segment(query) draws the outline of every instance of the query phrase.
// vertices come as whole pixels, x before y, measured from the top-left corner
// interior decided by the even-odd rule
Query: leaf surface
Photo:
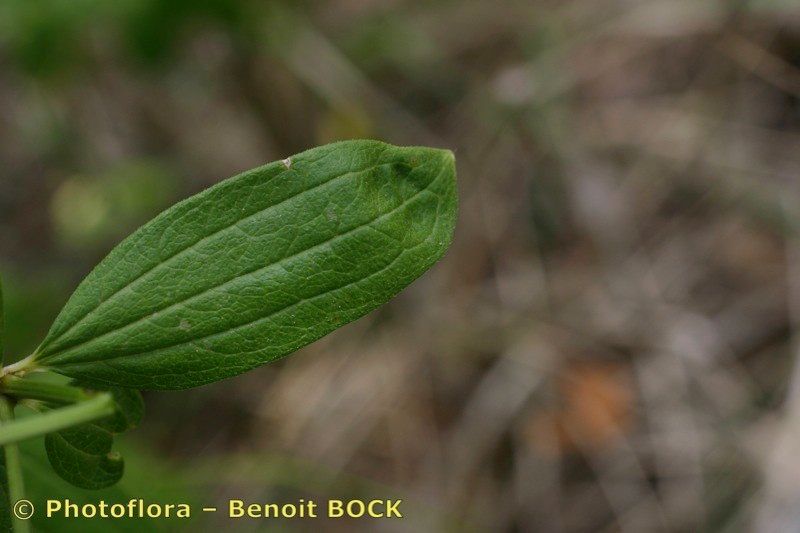
[[[110,417],[90,423],[49,434],[45,437],[45,448],[52,467],[61,478],[78,487],[91,490],[98,490],[115,484],[123,477],[125,464],[119,453],[113,451],[114,435],[123,433],[136,427],[140,422],[144,413],[144,404],[140,393],[136,390],[113,387],[110,391],[116,404],[116,412]]]
[[[401,148],[374,141],[348,141],[319,147],[231,178],[169,209],[125,240],[84,280],[57,319],[35,357],[39,364],[81,380],[142,389],[178,389],[201,385],[238,374],[288,354],[382,305],[433,265],[444,254],[451,241],[457,210],[454,157],[450,151],[427,148]]]
[[[120,480],[124,472],[124,461],[118,453],[112,452],[113,438],[112,434],[96,425],[87,424],[47,435],[45,439],[45,446],[50,463],[58,475],[70,483],[81,488],[95,490],[112,486]]]
[[[116,387],[109,390],[114,400],[116,408],[115,412],[111,417],[95,422],[95,424],[114,434],[120,434],[136,428],[140,424],[144,415],[145,405],[141,394],[138,390]]]

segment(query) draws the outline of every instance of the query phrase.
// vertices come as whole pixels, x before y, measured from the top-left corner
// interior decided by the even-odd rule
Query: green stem
[[[0,369],[0,377],[10,374],[31,372],[30,371],[40,370],[36,363],[36,355],[35,353],[15,363],[9,365]]]
[[[19,378],[19,377],[8,375],[0,379],[0,394],[4,394],[15,398],[19,400],[26,399],[31,399],[63,405],[73,404],[87,400],[93,397],[92,395],[79,388],[71,386]]]
[[[2,278],[0,278],[0,375],[2,375],[3,371],[2,369],[4,364],[4,353],[5,329],[4,300]]]
[[[19,449],[15,443],[4,444],[5,462],[9,493],[9,498],[11,506],[24,498],[25,489]],[[0,396],[0,426],[12,426],[14,418],[13,407],[7,398]],[[30,533],[30,527],[28,522],[12,516],[13,529],[15,533]]]
[[[55,410],[36,416],[16,421],[5,427],[0,437],[0,446],[21,441],[55,432],[112,415],[116,411],[113,399],[110,393],[101,393],[86,401],[67,407]]]

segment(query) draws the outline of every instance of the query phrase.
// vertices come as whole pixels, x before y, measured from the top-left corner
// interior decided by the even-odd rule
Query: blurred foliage
[[[249,37],[253,33],[255,20],[251,17],[248,8],[253,2],[245,1],[233,2],[229,0],[147,0],[135,3],[126,15],[122,30],[125,40],[134,56],[144,63],[152,66],[161,64],[174,57],[178,43],[188,26],[199,24],[212,24],[230,32],[231,37]]]
[[[61,273],[48,274],[39,270],[35,277],[14,272],[4,271],[4,290],[6,331],[5,340],[7,362],[13,362],[30,354],[44,336],[69,293],[70,286]]]
[[[78,76],[92,60],[92,50],[98,39],[114,35],[113,43],[143,64],[153,66],[164,63],[173,57],[178,42],[184,35],[183,29],[192,24],[207,23],[221,26],[237,33],[246,33],[250,20],[245,14],[245,2],[232,2],[228,0],[118,0],[111,2],[100,0],[8,0],[0,6],[0,18],[3,22],[5,43],[21,71],[39,78],[48,79]]]
[[[169,206],[176,193],[176,176],[164,167],[154,162],[142,161],[129,161],[102,174],[87,176],[83,175],[70,177],[61,181],[51,200],[51,209],[54,228],[61,243],[69,248],[77,249],[91,247],[108,242],[114,237],[118,239],[125,236],[130,230],[145,222],[154,214]]]
[[[18,357],[31,353],[74,286],[111,246],[162,207],[237,172],[326,141],[367,136],[402,144],[444,145],[457,151],[462,215],[454,248],[445,261],[382,312],[310,347],[304,354],[215,386],[172,394],[150,394],[149,420],[132,438],[153,447],[139,460],[129,451],[132,492],[174,482],[219,503],[230,494],[253,498],[395,493],[421,504],[401,526],[413,531],[460,530],[464,523],[494,531],[793,531],[794,476],[796,399],[791,379],[795,359],[798,209],[798,130],[800,120],[800,9],[796,0],[529,1],[287,0],[2,0],[0,4],[0,164],[0,246],[6,285],[9,354]],[[139,481],[147,460],[190,466],[159,471],[158,483]],[[69,489],[43,486],[41,494]]]
[[[363,109],[356,108],[339,110],[333,109],[329,111],[320,119],[319,123],[317,136],[320,141],[320,145],[340,140],[372,138],[373,125],[369,116],[365,113]]]
[[[364,71],[373,75],[379,75],[385,73],[387,69],[398,69],[410,77],[432,75],[434,67],[446,68],[446,63],[430,34],[422,29],[410,14],[387,11],[361,19],[355,28],[349,28],[343,39],[343,46],[350,54],[359,58],[359,65]]]

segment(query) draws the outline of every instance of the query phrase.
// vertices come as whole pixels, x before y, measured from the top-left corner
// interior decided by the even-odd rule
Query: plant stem
[[[35,362],[35,353],[13,364],[7,366],[0,369],[0,377],[11,374],[16,373],[30,371],[37,369]]]
[[[4,394],[19,399],[32,399],[52,403],[66,405],[76,403],[87,400],[94,396],[77,387],[27,379],[23,379],[15,376],[8,375],[0,379],[0,394]]]
[[[3,373],[2,368],[4,364],[5,336],[5,316],[3,287],[2,282],[2,278],[0,278],[0,375],[4,374]]]
[[[55,432],[112,415],[116,411],[113,399],[110,393],[101,393],[87,400],[65,408],[55,410],[36,416],[16,421],[5,427],[0,437],[0,446],[21,441]]]
[[[20,458],[19,449],[16,443],[10,443],[3,446],[5,457],[5,462],[9,493],[9,502],[11,506],[20,500],[24,499],[24,482],[21,462]],[[13,424],[14,417],[13,408],[8,399],[0,395],[0,426],[5,426]],[[12,516],[13,529],[15,533],[30,533],[30,528],[28,522]]]

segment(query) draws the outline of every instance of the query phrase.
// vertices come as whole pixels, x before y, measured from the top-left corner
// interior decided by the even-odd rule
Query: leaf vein
[[[234,222],[208,235],[177,251],[173,254],[145,271],[110,295],[98,301],[96,305],[79,318],[74,320],[71,326],[54,338],[49,340],[47,344],[52,345],[72,332],[75,328],[128,288],[135,293],[134,285],[146,276],[156,271],[161,267],[168,268],[168,263],[201,244],[209,241],[232,228],[236,228],[240,223],[251,220],[262,215],[268,211],[285,203],[305,195],[319,188],[356,174],[369,172],[380,167],[392,163],[388,162],[374,165],[355,171],[346,172],[319,184],[299,192],[274,204],[268,206],[243,218],[238,219]],[[47,353],[46,348],[42,349],[40,359],[44,360],[72,346],[67,346],[56,352]],[[289,170],[275,176],[276,178]]]
[[[265,316],[243,324],[238,324],[227,329],[210,333],[204,336],[164,346],[157,346],[146,352],[123,354],[103,359],[86,359],[79,361],[59,363],[59,367],[64,367],[95,362],[106,363],[113,360],[166,350],[189,344],[193,344],[206,339],[221,335],[225,335],[250,326],[262,321],[271,319],[272,317],[308,300],[315,299],[337,290],[352,286],[390,268],[405,251],[415,248],[419,244],[411,248],[404,249],[386,266],[375,272],[344,285],[326,290],[319,294],[305,298],[274,311]],[[273,266],[294,258],[315,248],[324,246],[335,240],[362,229],[369,227],[376,222],[382,219],[393,215],[415,200],[420,198],[423,193],[431,193],[430,189],[439,179],[444,172],[441,172],[423,188],[394,209],[366,223],[306,250],[280,260],[259,270]],[[102,336],[91,339],[71,349],[77,349],[90,342],[102,338]],[[239,278],[234,279],[212,288],[205,292],[211,292]],[[109,335],[136,324],[132,323],[103,335]],[[182,305],[189,300],[185,300],[171,305]],[[255,273],[251,272],[238,277],[240,278]],[[49,358],[58,357],[57,352]],[[141,318],[137,323],[150,317]]]

